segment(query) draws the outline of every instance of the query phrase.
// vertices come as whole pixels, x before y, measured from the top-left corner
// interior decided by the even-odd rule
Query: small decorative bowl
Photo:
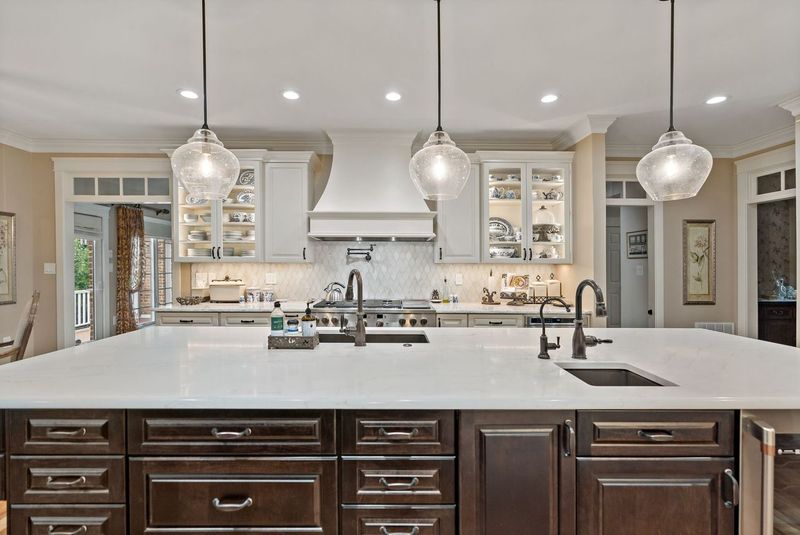
[[[176,300],[180,305],[198,305],[202,300],[202,296],[190,296],[188,297],[177,297]]]

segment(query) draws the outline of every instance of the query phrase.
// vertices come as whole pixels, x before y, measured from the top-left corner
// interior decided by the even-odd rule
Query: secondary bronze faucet
[[[594,336],[585,336],[583,329],[582,294],[584,289],[588,286],[594,291],[595,297],[595,317],[606,317],[607,311],[602,291],[599,287],[596,282],[590,279],[586,279],[578,284],[576,292],[575,303],[576,314],[574,324],[574,331],[572,345],[572,358],[586,360],[586,348],[595,346],[602,343],[612,343],[613,341],[609,339],[600,339]]]
[[[346,327],[345,322],[343,317],[340,326],[340,332],[347,335],[355,337],[355,346],[366,346],[366,332],[364,319],[363,302],[363,281],[361,273],[358,269],[354,269],[349,273],[345,296],[345,300],[349,301],[353,301],[353,282],[355,277],[357,285],[357,318],[355,327]]]
[[[565,308],[566,312],[570,312],[570,306],[561,297],[547,297],[541,304],[539,314],[542,327],[542,333],[540,337],[540,352],[537,358],[544,359],[550,359],[549,350],[560,349],[560,337],[557,336],[557,343],[549,343],[546,333],[546,328],[544,312],[545,305],[552,302],[560,302]]]

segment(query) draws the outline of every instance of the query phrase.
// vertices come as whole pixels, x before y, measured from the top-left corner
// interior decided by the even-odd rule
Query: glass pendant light
[[[674,57],[674,0],[662,0],[671,3],[670,65],[670,125],[668,131],[662,135],[650,153],[645,156],[637,165],[636,174],[639,181],[651,198],[657,201],[666,201],[684,199],[694,197],[699,191],[710,173],[713,161],[710,152],[704,148],[694,144],[682,132],[675,129],[673,125]]]
[[[438,100],[438,126],[423,146],[412,158],[409,165],[410,176],[415,185],[426,200],[449,200],[457,198],[467,182],[470,171],[470,162],[468,157],[462,150],[458,148],[441,126],[441,41],[440,0],[435,0],[437,5]]]
[[[221,200],[228,196],[239,175],[240,165],[235,155],[223,145],[214,132],[209,129],[207,122],[206,46],[205,0],[202,0],[203,83],[204,115],[204,123],[186,143],[174,151],[171,158],[173,173],[192,196],[210,200]]]

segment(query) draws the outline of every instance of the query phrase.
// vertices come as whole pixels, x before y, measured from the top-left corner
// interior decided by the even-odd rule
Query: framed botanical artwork
[[[15,213],[0,212],[0,305],[8,304],[12,304],[16,302],[16,273],[15,228]]]
[[[627,258],[632,259],[643,259],[648,257],[648,230],[641,230],[640,231],[630,232],[626,233],[627,249]]]
[[[716,303],[716,220],[683,220],[683,302],[687,305],[710,305]]]

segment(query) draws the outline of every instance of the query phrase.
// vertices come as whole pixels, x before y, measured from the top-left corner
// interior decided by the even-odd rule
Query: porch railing
[[[90,290],[76,290],[74,293],[74,306],[75,328],[88,327],[91,323],[91,313]]]

